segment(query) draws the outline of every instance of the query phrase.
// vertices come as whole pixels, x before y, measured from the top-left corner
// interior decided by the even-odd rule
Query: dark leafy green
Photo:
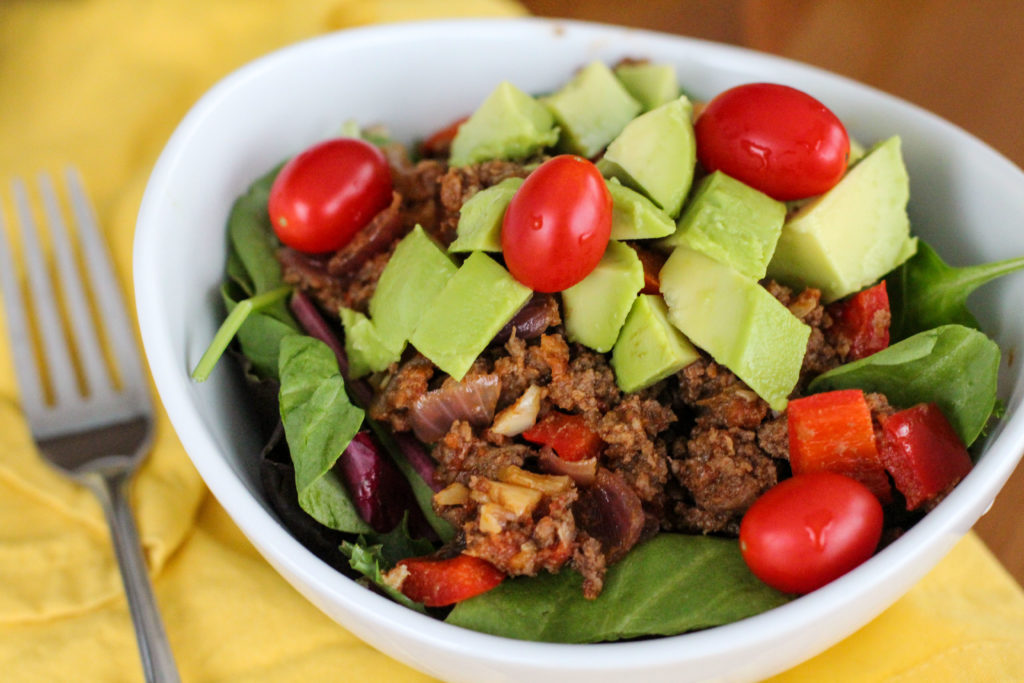
[[[1009,273],[1024,269],[1024,257],[965,267],[951,267],[942,260],[932,247],[919,239],[917,252],[887,279],[887,288],[891,300],[892,318],[890,332],[894,340],[904,339],[916,333],[947,324],[956,324],[980,330],[978,322],[967,308],[966,301],[969,295],[983,284]]]
[[[354,543],[346,541],[341,544],[340,550],[349,560],[351,568],[364,576],[367,581],[396,601],[420,612],[425,612],[423,605],[411,600],[388,584],[383,579],[382,574],[396,565],[401,559],[426,555],[434,551],[433,545],[429,540],[413,538],[408,529],[408,514],[392,531],[382,534],[371,533],[361,537]]]
[[[289,335],[281,340],[279,361],[281,385],[279,399],[282,422],[295,471],[295,482],[300,506],[317,521],[330,528],[355,533],[371,532],[369,525],[361,519],[347,491],[333,468],[335,464],[362,424],[364,411],[350,403],[333,351],[323,342],[304,335]]]
[[[457,604],[446,620],[450,624],[497,635],[533,641],[576,643],[608,641],[648,636],[672,635],[734,622],[784,604],[791,598],[767,586],[751,574],[741,556],[736,540],[690,535],[662,534],[632,550],[623,560],[609,568],[603,592],[596,600],[587,600],[582,595],[580,574],[572,571],[508,580],[486,593]]]
[[[294,321],[283,321],[280,317],[261,310],[253,309],[243,316],[240,324],[234,332],[242,353],[251,363],[253,372],[261,379],[271,379],[275,380],[279,378],[278,366],[281,340],[289,336],[294,336],[300,333]],[[232,299],[229,285],[223,285],[221,291],[229,319],[240,302]],[[216,335],[210,346],[213,351],[223,342],[225,348],[227,341]],[[214,357],[207,361],[211,368],[218,358]],[[268,294],[280,290],[271,290]],[[204,353],[204,359],[209,357]]]
[[[201,382],[208,376],[234,336],[238,338],[242,354],[250,360],[253,372],[261,379],[277,379],[280,340],[286,336],[299,333],[300,328],[286,306],[285,295],[289,289],[282,279],[282,271],[274,252],[280,245],[273,232],[267,209],[270,188],[280,168],[276,168],[252,184],[246,192],[235,201],[228,218],[228,256],[226,266],[226,279],[220,290],[228,315],[193,372],[193,378]]]
[[[985,426],[995,408],[1000,351],[997,345],[980,331],[954,323],[918,333],[868,357],[836,368],[815,378],[807,389],[813,393],[839,389],[859,388],[865,391],[884,393],[893,406],[903,409],[922,402],[934,402],[938,405],[966,445],[973,443]]]
[[[206,380],[216,363],[226,350],[228,346],[251,316],[285,298],[292,291],[287,286],[255,295],[236,303],[228,298],[226,291],[224,293],[225,306],[229,309],[229,313],[221,325],[207,349],[204,353],[192,374],[194,380],[201,382]],[[261,361],[268,364],[273,360],[273,367],[261,368],[259,370],[265,378],[272,369],[276,377],[276,363],[270,353],[260,354],[253,349],[254,355],[267,357]],[[282,326],[288,334],[296,331],[274,318],[267,317],[269,322],[275,324],[270,327]],[[263,344],[262,339],[253,339],[246,334],[248,345]]]
[[[450,523],[442,518],[434,511],[432,501],[433,491],[411,464],[387,428],[376,421],[367,419],[367,423],[377,437],[380,442],[388,451],[396,465],[409,482],[417,503],[428,523],[442,541],[447,542],[455,536],[455,529]]]

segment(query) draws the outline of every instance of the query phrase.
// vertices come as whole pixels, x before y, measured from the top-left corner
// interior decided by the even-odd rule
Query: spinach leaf
[[[362,424],[364,411],[350,403],[333,351],[323,342],[304,335],[290,335],[281,339],[279,364],[281,385],[279,399],[282,422],[295,471],[295,481],[300,506],[318,522],[333,529],[356,533],[370,532],[371,528],[360,517],[340,479],[333,470],[335,464]]]
[[[891,300],[892,318],[890,333],[895,340],[906,338],[916,333],[947,324],[958,324],[979,330],[978,322],[965,306],[968,296],[981,285],[1001,276],[1024,268],[1024,257],[965,267],[952,267],[944,263],[932,247],[919,240],[917,252],[889,277],[887,286]]]
[[[807,387],[811,393],[841,389],[858,388],[866,391],[884,393],[894,407],[907,408],[922,402],[934,402],[939,406],[965,444],[970,446],[982,431],[995,406],[1000,352],[998,346],[981,332],[962,325],[953,324],[942,326],[916,334],[870,356],[836,368],[817,377]]]
[[[261,379],[279,379],[278,364],[281,339],[286,337],[298,335],[300,331],[296,327],[263,310],[253,307],[244,315],[240,315],[240,325],[234,330],[241,352],[251,362],[253,372]],[[222,325],[222,330],[236,321],[232,317],[237,306],[247,300],[235,301],[229,287],[226,283],[221,291],[225,306],[228,311],[228,317]],[[225,348],[229,342],[219,331],[199,363],[209,367],[207,374],[219,358],[207,354],[213,354],[222,343]],[[272,290],[261,296],[273,297],[278,290]],[[200,372],[201,367],[197,365],[195,373]]]
[[[279,167],[259,179],[233,204],[228,220],[228,253],[221,293],[228,315],[193,371],[193,379],[200,382],[206,379],[232,339],[237,335],[242,352],[250,361],[254,372],[262,379],[278,379],[277,362],[280,338],[299,332],[299,327],[288,309],[285,299],[290,289],[283,281],[281,268],[275,254],[279,244],[271,226],[267,208],[270,189]]]
[[[205,381],[219,359],[223,354],[231,341],[253,314],[284,299],[292,290],[287,287],[283,287],[253,296],[236,303],[229,300],[226,291],[224,295],[225,305],[229,310],[229,314],[222,323],[211,342],[193,371],[192,378],[199,383]],[[261,364],[273,360],[273,368],[260,368],[263,377],[267,377],[271,369],[276,377],[276,354],[265,354],[265,358],[260,359]],[[268,317],[268,323],[272,327],[283,325],[279,321]],[[290,327],[284,325],[286,334],[295,333]],[[247,344],[252,345],[252,341],[246,333]],[[254,355],[261,356],[253,349]],[[264,338],[260,337],[258,341],[262,342]]]
[[[624,559],[609,568],[602,594],[595,600],[587,600],[582,595],[580,574],[571,571],[507,580],[490,591],[457,604],[446,620],[450,624],[497,635],[533,641],[576,643],[608,641],[646,636],[669,635],[730,623],[779,606],[791,599],[755,578],[746,567],[735,540],[673,534],[661,534],[632,550]]]
[[[228,218],[228,231],[229,247],[235,254],[228,260],[236,281],[242,279],[238,275],[239,265],[243,269],[252,288],[251,294],[258,294],[283,286],[281,267],[274,253],[280,245],[272,228],[267,208],[267,204],[271,186],[279,170],[279,166],[258,179],[234,203]],[[232,259],[237,260],[236,264],[231,264]]]

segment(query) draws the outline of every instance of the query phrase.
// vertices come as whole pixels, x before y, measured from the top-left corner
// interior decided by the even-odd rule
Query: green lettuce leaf
[[[371,528],[359,515],[347,491],[333,467],[360,428],[364,415],[363,410],[351,404],[333,352],[327,345],[314,338],[302,335],[290,335],[281,339],[279,364],[281,385],[279,399],[282,422],[295,471],[295,479],[300,507],[323,525],[342,531],[357,533],[370,532]]]
[[[995,407],[1000,353],[998,346],[980,331],[953,323],[918,333],[868,357],[840,366],[817,377],[808,385],[808,392],[815,393],[839,389],[859,388],[865,391],[883,393],[894,407],[907,408],[921,402],[933,402],[938,405],[964,443],[969,446],[981,434]]]
[[[573,571],[507,580],[490,591],[457,604],[446,619],[448,623],[491,634],[533,641],[576,643],[608,641],[649,636],[672,635],[734,622],[783,604],[792,598],[763,584],[747,569],[735,540],[701,536],[662,534],[632,550],[625,558],[608,569],[603,593],[594,601],[583,598],[581,576]]]

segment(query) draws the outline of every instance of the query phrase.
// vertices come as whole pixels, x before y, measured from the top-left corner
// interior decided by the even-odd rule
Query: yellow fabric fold
[[[168,136],[190,106],[212,84],[238,66],[275,48],[329,31],[368,23],[450,16],[509,16],[524,13],[512,0],[163,0],[6,0],[0,4],[0,205],[9,211],[8,179],[73,162],[82,169],[129,301],[133,225],[148,174]],[[154,449],[134,488],[133,502],[170,638],[185,681],[430,680],[363,644],[308,603],[259,557],[203,486],[164,415],[160,411]],[[102,513],[90,493],[57,475],[39,459],[19,410],[9,346],[0,335],[0,671],[6,681],[74,680],[133,681],[142,679],[134,638]],[[1024,673],[1024,594],[973,534],[904,598],[853,637],[775,680],[782,681],[862,681],[1009,680]]]

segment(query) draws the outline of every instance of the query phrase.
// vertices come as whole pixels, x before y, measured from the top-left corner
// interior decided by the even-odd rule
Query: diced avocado
[[[457,237],[448,247],[449,252],[464,252],[476,250],[494,252],[501,252],[501,228],[505,211],[512,198],[523,182],[523,178],[511,177],[503,180],[498,184],[479,191],[462,205],[457,228]]]
[[[732,371],[775,410],[783,410],[798,379],[811,328],[804,324],[757,282],[712,258],[683,246],[675,248],[660,272],[660,286],[668,308],[668,319],[696,345]]]
[[[562,150],[590,158],[598,154],[641,110],[641,104],[634,99],[606,65],[600,62],[592,62],[581,70],[565,85],[558,91],[539,100],[550,110],[561,129],[559,146]]]
[[[911,236],[907,208],[909,189],[908,175],[902,158],[900,138],[892,137],[872,149],[830,190],[801,207],[785,223],[768,270],[769,276],[794,287],[814,287],[820,289],[825,302],[834,301],[875,282],[916,252],[917,240]]]
[[[643,195],[622,185],[617,178],[610,178],[606,183],[613,201],[612,227],[610,235],[611,239],[622,240],[650,239],[664,237],[671,234],[676,228],[675,224],[666,214]]]
[[[559,133],[551,113],[545,106],[510,83],[506,81],[499,84],[474,113],[460,126],[451,146],[450,166],[463,166],[490,159],[519,159],[528,157],[545,147],[554,145],[558,140]]]
[[[472,252],[440,293],[425,305],[426,309],[410,340],[413,346],[442,370],[459,381],[492,339],[531,297],[532,291],[514,279],[508,271],[483,252]]]
[[[611,364],[615,372],[616,383],[623,392],[634,392],[652,385],[678,371],[698,359],[699,353],[689,341],[667,318],[667,308],[662,298],[657,295],[640,294],[634,302],[612,351]]]
[[[660,242],[658,246],[672,247],[682,244],[731,266],[741,273],[756,280],[764,277],[779,237],[786,214],[786,205],[718,170],[703,179],[681,215],[676,232]]]
[[[602,353],[612,349],[635,298],[644,285],[643,267],[635,251],[627,245],[616,241],[610,241],[602,258],[594,270],[578,283],[562,292],[565,329],[569,339]]]
[[[372,321],[360,312],[342,307],[340,314],[345,333],[344,338],[345,351],[349,362],[349,376],[357,379],[372,372],[379,372],[400,359],[401,354],[390,350],[380,337]]]
[[[458,267],[438,244],[418,225],[401,240],[381,274],[374,292],[369,302],[369,312],[378,336],[389,351],[400,354],[425,311],[455,273]]]
[[[696,161],[696,143],[691,119],[692,106],[686,96],[682,96],[633,119],[609,145],[597,168],[607,177],[616,177],[625,185],[642,192],[671,217],[677,217],[691,185]]]
[[[642,106],[644,111],[649,111],[679,97],[681,95],[675,68],[672,64],[643,62],[645,63],[625,63],[615,67],[614,73],[626,89]]]

